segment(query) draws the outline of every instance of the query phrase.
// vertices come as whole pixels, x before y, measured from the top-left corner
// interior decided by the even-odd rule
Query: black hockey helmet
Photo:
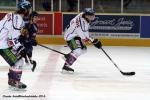
[[[39,14],[35,11],[33,11],[30,15],[30,17],[38,16]]]
[[[85,8],[83,11],[84,15],[92,15],[90,16],[95,15],[95,11],[91,8]]]
[[[33,21],[34,17],[38,17],[39,15],[36,11],[32,11],[32,12],[29,16],[29,20],[32,21]]]
[[[18,6],[18,10],[22,9],[27,10],[31,8],[31,3],[29,1],[23,0],[20,2],[19,2],[17,6]]]

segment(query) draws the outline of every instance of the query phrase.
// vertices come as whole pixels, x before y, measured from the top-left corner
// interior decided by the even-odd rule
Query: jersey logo
[[[14,25],[14,15],[12,14],[12,18],[13,20],[12,20],[13,27],[15,30],[21,30],[21,28],[24,26],[24,24],[23,21],[22,21],[20,28],[17,28],[17,25],[18,25],[18,20],[19,19],[18,16],[15,17],[16,20],[15,20],[15,25]],[[16,26],[16,27],[15,27]]]
[[[77,29],[80,25],[80,23],[79,19],[76,19],[76,23]]]
[[[16,20],[15,25],[17,28],[18,24],[18,16],[15,16],[15,22]]]

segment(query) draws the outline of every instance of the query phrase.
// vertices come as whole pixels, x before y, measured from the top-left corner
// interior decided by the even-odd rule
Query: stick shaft
[[[40,44],[38,44],[38,45],[47,49],[58,53],[63,55],[67,55],[63,53],[54,49],[48,47]]]
[[[109,59],[115,66],[121,73],[123,75],[129,75],[127,76],[135,75],[135,72],[123,72],[117,65],[106,52],[102,47],[101,49]]]
[[[115,66],[118,70],[122,72],[118,66],[117,65],[106,52],[102,47],[101,49],[109,59]]]

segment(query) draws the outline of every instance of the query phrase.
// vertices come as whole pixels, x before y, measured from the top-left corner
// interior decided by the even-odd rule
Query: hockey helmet
[[[33,11],[30,15],[30,17],[38,16],[39,14],[35,11]]]
[[[90,16],[95,15],[95,11],[91,8],[85,8],[83,11],[84,14],[87,15],[92,15]]]
[[[23,0],[22,1],[18,3],[18,9],[25,9],[26,10],[31,8],[31,3],[29,1]]]
[[[33,11],[29,16],[29,20],[31,21],[35,21],[36,20],[37,22],[37,17],[40,15],[35,11]],[[36,19],[35,20],[35,18],[36,18]]]

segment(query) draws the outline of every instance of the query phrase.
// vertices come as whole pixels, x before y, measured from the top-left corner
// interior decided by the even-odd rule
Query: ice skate
[[[13,88],[16,89],[14,88],[19,89],[26,89],[27,86],[23,83],[19,81],[17,81],[11,78],[10,73],[8,73],[8,85]]]
[[[66,72],[73,73],[74,71],[75,70],[71,68],[65,64],[62,69],[63,74],[64,73]]]
[[[23,83],[19,81],[16,81],[12,79],[11,78],[8,82],[8,86],[9,84],[10,88],[17,89],[26,89],[27,86]]]

